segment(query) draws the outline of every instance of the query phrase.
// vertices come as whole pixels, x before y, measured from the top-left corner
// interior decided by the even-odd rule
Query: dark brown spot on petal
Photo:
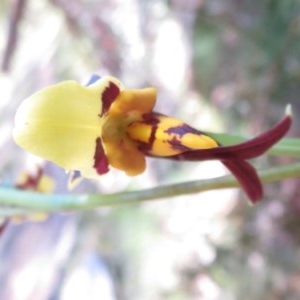
[[[202,132],[195,129],[186,124],[183,124],[178,126],[172,127],[164,131],[165,133],[170,134],[176,134],[180,136],[181,138],[184,134],[189,133],[200,135],[203,134]]]
[[[163,116],[163,115],[158,113],[152,112],[151,113],[143,114],[142,119],[143,117],[143,122],[144,124],[153,125],[157,125],[160,121],[158,117]]]
[[[109,170],[109,164],[103,148],[102,141],[100,137],[96,139],[96,147],[94,157],[94,164],[93,166],[96,170],[99,175],[102,175],[108,172]]]
[[[119,88],[115,83],[111,82],[110,81],[108,87],[106,87],[101,96],[102,106],[102,111],[100,115],[101,116],[106,113],[109,109],[111,105],[115,100],[120,93],[120,89]]]
[[[186,146],[182,145],[181,141],[175,136],[170,140],[168,142],[169,144],[171,148],[172,148],[176,150],[178,150],[182,152],[190,151],[192,149]]]

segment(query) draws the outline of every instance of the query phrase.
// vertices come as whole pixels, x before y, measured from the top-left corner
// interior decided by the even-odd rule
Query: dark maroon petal
[[[263,154],[270,148],[275,144],[286,134],[289,129],[291,125],[292,120],[290,115],[284,116],[286,117],[271,129],[249,140],[239,144],[231,146],[222,146],[214,148],[207,149],[193,150],[187,151],[183,153],[165,158],[169,159],[180,160],[192,161],[211,160],[240,160],[251,159],[259,156]]]
[[[261,200],[263,193],[263,188],[260,180],[254,168],[251,164],[246,161],[240,160],[222,160],[222,162],[230,171],[236,178],[251,201],[254,204],[260,200]]]
[[[177,155],[164,157],[166,159],[193,161],[210,160],[220,160],[229,169],[239,182],[250,199],[252,203],[256,203],[262,198],[263,190],[261,182],[253,166],[244,160],[259,156],[263,154],[276,143],[286,134],[290,127],[292,121],[291,114],[288,109],[288,114],[276,125],[271,129],[266,132],[261,134],[254,138],[240,144],[231,146],[222,146],[208,149],[190,150]]]
[[[103,148],[102,141],[100,137],[96,139],[96,147],[94,157],[94,164],[93,166],[96,170],[99,175],[102,175],[108,172],[109,170],[109,164]]]
[[[109,109],[111,105],[115,100],[120,93],[120,89],[119,88],[116,84],[111,81],[110,81],[108,86],[106,87],[101,95],[102,107],[102,111],[100,115],[101,116],[106,113]]]

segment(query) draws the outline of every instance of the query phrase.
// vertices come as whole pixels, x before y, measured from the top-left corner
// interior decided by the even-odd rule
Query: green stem
[[[28,216],[33,214],[33,210],[32,209],[24,208],[15,207],[17,208],[11,208],[1,207],[0,210],[0,217],[3,218],[15,216]],[[34,211],[39,212],[39,209],[38,211],[34,210]],[[1,221],[0,223],[1,225]]]
[[[177,196],[218,189],[238,187],[239,185],[233,176],[229,175],[213,179],[192,181],[183,183],[161,186],[153,188],[136,191],[123,192],[111,194],[74,195],[68,194],[61,195],[53,194],[43,194],[0,187],[0,205],[5,205],[12,206],[16,208],[28,208],[34,211],[52,212],[57,211],[79,211],[104,206],[125,205],[152,200],[160,200],[164,198],[176,197]],[[259,171],[259,175],[263,183],[279,181],[284,179],[296,177],[300,177],[300,163],[290,165],[272,168],[268,170]]]

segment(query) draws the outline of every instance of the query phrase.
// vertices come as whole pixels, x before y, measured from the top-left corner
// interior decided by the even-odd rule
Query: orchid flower
[[[229,169],[239,182],[253,203],[257,202],[262,196],[262,184],[253,166],[246,161],[261,155],[282,138],[290,128],[291,122],[291,111],[289,107],[283,120],[270,130],[238,145],[223,146],[207,133],[195,129],[177,119],[153,111],[156,100],[156,89],[152,87],[141,89],[126,89],[118,79],[109,76],[98,79],[87,86],[82,86],[75,81],[65,81],[46,88],[34,94],[22,102],[16,113],[13,135],[15,142],[21,147],[32,153],[55,163],[68,171],[80,172],[81,176],[88,178],[96,178],[108,172],[111,167],[123,171],[131,177],[140,174],[146,169],[146,156],[179,160],[195,161],[208,160],[219,160]]]

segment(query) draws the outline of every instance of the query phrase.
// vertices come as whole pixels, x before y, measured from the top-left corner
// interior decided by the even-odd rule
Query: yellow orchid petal
[[[156,101],[156,89],[151,87],[150,88],[146,88],[138,90],[128,90],[126,89],[122,91],[112,105],[109,114],[120,114],[124,115],[128,113],[138,112],[140,115],[143,114],[152,112]]]
[[[127,128],[126,131],[129,137],[133,140],[139,143],[141,150],[151,155],[160,156],[170,156],[179,154],[188,150],[203,149],[218,147],[217,142],[213,139],[190,127],[181,121],[170,117],[154,113],[149,119],[145,118],[145,120],[131,123]]]
[[[129,176],[133,176],[138,175],[144,172],[146,165],[145,155],[138,150],[137,151],[137,146],[133,144],[130,140],[121,140],[119,146],[114,143],[105,143],[105,151],[111,166],[117,169],[122,170]]]
[[[128,175],[133,176],[142,173],[145,169],[146,164],[144,154],[139,151],[135,142],[129,139],[126,134],[126,129],[127,125],[126,118],[122,118],[122,116],[114,115],[103,118],[102,129],[102,135],[103,145],[105,153],[110,165],[115,168],[122,170]]]
[[[91,86],[85,87],[81,86],[75,81],[66,81],[56,85],[46,88],[26,99],[20,106],[16,114],[13,136],[16,143],[30,152],[53,162],[67,170],[79,170],[84,177],[96,177],[98,174],[95,165],[95,152],[101,141],[100,136],[100,116],[104,108],[108,109],[112,102],[111,99],[117,95],[123,87],[119,81],[112,77],[105,77]],[[110,94],[106,97],[108,101],[103,101],[102,97],[105,92]],[[111,84],[115,85],[113,89],[108,89]]]
[[[122,170],[128,175],[133,176],[142,173],[145,169],[146,164],[144,154],[139,151],[136,143],[134,142],[127,136],[126,129],[131,122],[141,120],[144,114],[151,113],[156,101],[156,89],[152,88],[147,88],[139,90],[129,90],[125,89],[119,94],[117,98],[112,104],[108,112],[103,117],[101,123],[101,133],[104,151],[110,165],[115,168]]]

